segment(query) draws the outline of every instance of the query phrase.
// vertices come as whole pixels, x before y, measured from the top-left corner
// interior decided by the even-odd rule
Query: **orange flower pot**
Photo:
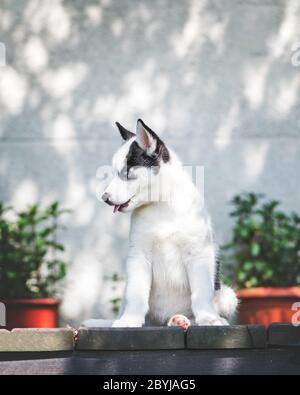
[[[300,287],[280,288],[262,288],[246,289],[238,290],[237,295],[240,300],[239,311],[239,322],[242,324],[258,324],[269,325],[274,322],[292,323],[292,318],[296,312],[296,310],[291,308],[295,302],[300,302]]]
[[[41,298],[39,299],[20,299],[2,300],[6,308],[6,325],[5,329],[22,328],[53,328],[58,326],[58,309],[60,302],[59,300],[51,298]]]

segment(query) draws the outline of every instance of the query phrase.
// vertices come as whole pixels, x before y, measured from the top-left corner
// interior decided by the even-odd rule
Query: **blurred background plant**
[[[228,281],[239,289],[243,288],[266,287],[287,287],[300,285],[300,216],[295,213],[286,214],[278,208],[280,202],[276,200],[266,200],[264,194],[248,193],[243,193],[233,197],[231,203],[234,208],[230,215],[235,220],[232,239],[229,243],[222,248],[224,261],[227,267]]]
[[[13,208],[0,203],[0,297],[5,299],[18,298],[42,298],[52,296],[58,292],[58,284],[66,276],[66,262],[59,256],[64,250],[64,245],[58,241],[58,231],[64,228],[59,222],[59,218],[70,210],[61,209],[57,201],[52,203],[44,209],[37,204],[31,206],[26,210],[15,214]]]

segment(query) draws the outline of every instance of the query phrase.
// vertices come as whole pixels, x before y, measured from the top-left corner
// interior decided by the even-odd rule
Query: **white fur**
[[[129,251],[126,264],[127,280],[124,298],[119,318],[113,323],[113,327],[139,327],[149,322],[153,324],[166,325],[172,315],[182,314],[198,325],[223,325],[228,323],[224,318],[231,317],[236,308],[237,300],[233,290],[223,285],[219,291],[214,292],[214,283],[216,254],[209,217],[201,207],[201,197],[189,176],[184,170],[175,153],[169,150],[171,159],[168,163],[162,163],[158,175],[151,174],[151,182],[146,178],[150,170],[142,169],[136,170],[137,179],[132,181],[122,181],[116,175],[106,190],[117,204],[122,203],[134,196],[129,205],[124,211],[132,211]],[[124,165],[126,155],[134,137],[124,144],[114,157],[113,165],[117,173]],[[94,320],[83,323],[87,326],[105,326],[103,320]],[[148,200],[149,187],[156,197]],[[161,193],[162,186],[165,191]]]

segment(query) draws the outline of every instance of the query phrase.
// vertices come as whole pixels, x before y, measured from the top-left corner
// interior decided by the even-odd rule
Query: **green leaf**
[[[252,270],[254,266],[252,262],[250,261],[246,261],[244,264],[244,270],[247,271],[248,271]]]
[[[257,242],[253,241],[252,240],[251,247],[251,252],[252,256],[257,256],[260,252],[260,246]]]
[[[245,273],[241,271],[239,271],[237,276],[239,281],[241,281],[241,282],[245,280],[246,278],[246,273]]]

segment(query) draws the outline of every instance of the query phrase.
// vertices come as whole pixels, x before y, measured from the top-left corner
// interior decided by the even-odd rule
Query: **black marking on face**
[[[156,147],[154,151],[151,155],[147,154],[146,151],[141,148],[136,141],[131,144],[126,158],[127,172],[133,167],[140,167],[140,166],[148,168],[152,167],[158,169],[162,160],[165,164],[170,160],[170,156],[169,152],[167,148],[163,142],[154,131],[152,131],[140,118],[139,121],[156,142]]]
[[[118,177],[122,180],[124,181],[133,180],[137,178],[137,176],[133,174],[132,167],[131,169],[127,169],[127,166],[124,166],[118,173]]]
[[[170,156],[169,152],[167,148],[163,142],[154,131],[152,131],[140,118],[137,122],[141,122],[146,131],[148,132],[155,141],[156,145],[153,153],[149,154],[135,141],[133,141],[126,156],[126,161],[125,165],[118,173],[119,178],[125,181],[134,179],[138,178],[134,175],[133,168],[137,168],[141,167],[152,168],[156,174],[158,173],[160,166],[162,160],[165,164],[170,160]],[[120,124],[117,121],[116,124],[124,140],[127,140],[137,135],[132,133],[126,129]]]
[[[169,152],[163,142],[161,141],[157,141],[157,145],[154,153],[150,156],[140,147],[135,140],[130,146],[127,156],[126,155],[127,174],[129,174],[130,169],[134,167],[140,167],[153,168],[158,171],[161,161],[165,163],[169,161],[170,157]]]

